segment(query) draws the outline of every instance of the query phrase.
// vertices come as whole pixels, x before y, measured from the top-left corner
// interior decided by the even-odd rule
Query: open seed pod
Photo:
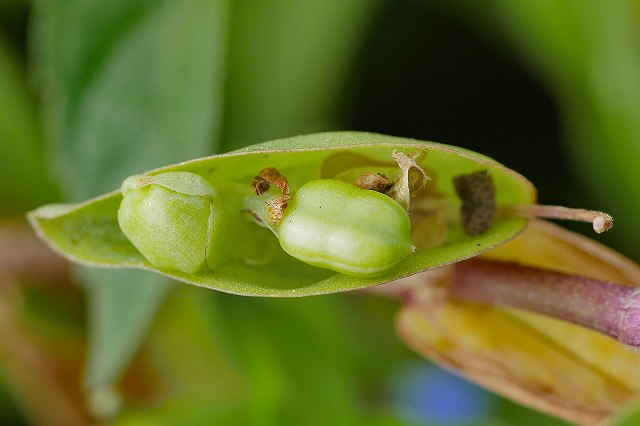
[[[153,242],[166,256],[173,256],[176,247],[189,246],[194,241],[205,249],[206,268],[201,267],[202,248],[192,265],[181,267],[170,259],[159,262],[144,252],[146,236],[158,233],[159,222],[135,236],[123,230],[118,222],[118,210],[122,208],[123,193],[117,190],[79,204],[44,206],[30,213],[29,218],[39,235],[56,250],[72,260],[89,266],[146,269],[189,283],[235,294],[262,296],[302,296],[351,290],[384,283],[470,258],[506,242],[523,230],[535,204],[535,188],[524,177],[489,158],[464,149],[430,142],[360,132],[336,132],[307,135],[259,144],[225,154],[202,158],[152,170],[136,178],[142,182],[163,181],[175,171],[196,177],[197,186],[215,188],[211,211],[205,206],[192,225],[181,226],[164,248]],[[292,198],[307,183],[323,179],[339,180],[382,193],[404,208],[411,221],[411,241],[416,251],[403,253],[387,263],[372,276],[349,276],[334,270],[307,264],[286,253],[265,217],[274,212],[286,217],[289,192]],[[337,209],[332,217],[322,219],[323,225],[331,227],[331,220],[346,233],[356,229],[376,229],[376,215],[363,215],[361,221],[349,211]],[[477,173],[489,178],[491,188],[480,188],[488,195],[475,202],[474,191],[461,191],[460,177]],[[277,170],[276,178],[254,181],[262,170]],[[190,191],[181,186],[180,192],[185,196],[200,197],[201,190]],[[469,207],[486,209],[479,214],[461,214]],[[469,228],[475,217],[482,219],[480,230]],[[160,191],[166,195],[175,190],[165,185]],[[354,209],[356,204],[345,203],[344,209]],[[400,241],[394,237],[389,242]]]

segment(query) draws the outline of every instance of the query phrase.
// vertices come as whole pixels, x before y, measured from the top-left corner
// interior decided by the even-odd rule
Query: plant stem
[[[587,327],[613,337],[626,344],[640,348],[640,292],[639,288],[583,277],[501,262],[472,259],[458,263],[454,266],[450,291],[452,297],[463,300],[514,307],[545,315]]]

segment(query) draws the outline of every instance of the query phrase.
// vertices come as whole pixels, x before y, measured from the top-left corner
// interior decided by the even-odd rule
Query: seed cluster
[[[398,165],[397,175],[393,181],[380,173],[364,173],[354,183],[336,179],[310,180],[292,192],[287,177],[274,167],[264,168],[251,182],[252,194],[246,196],[243,211],[248,211],[255,222],[272,230],[284,252],[305,263],[356,277],[375,277],[386,273],[416,249],[412,241],[409,200],[429,179],[416,161],[417,154],[407,155],[394,151],[393,156]],[[195,273],[206,267],[213,271],[228,255],[227,243],[237,223],[224,209],[226,195],[220,193],[202,176],[187,172],[167,172],[151,176],[135,176],[126,180],[122,187],[123,199],[118,214],[119,223],[123,232],[150,263],[160,268]],[[454,183],[462,202],[461,214],[464,230],[471,235],[478,235],[490,228],[496,213],[495,187],[487,171],[456,176]],[[272,186],[278,190],[269,191]]]

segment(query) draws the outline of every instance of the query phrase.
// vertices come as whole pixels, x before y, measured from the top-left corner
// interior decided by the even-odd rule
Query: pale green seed
[[[290,200],[283,219],[278,225],[277,232],[281,246],[290,255],[306,263],[356,277],[373,277],[385,273],[414,250],[410,235],[411,224],[408,215],[398,203],[389,197],[377,192],[361,189],[351,184],[337,180],[328,179],[312,181],[302,186]]]
[[[220,240],[216,231],[220,228],[223,217],[222,210],[218,205],[217,192],[209,182],[199,175],[187,172],[168,172],[153,176],[131,176],[124,181],[122,187],[123,198],[118,213],[118,223],[123,233],[148,261],[158,269],[176,270],[192,274],[207,266],[211,269],[215,268],[221,255]]]

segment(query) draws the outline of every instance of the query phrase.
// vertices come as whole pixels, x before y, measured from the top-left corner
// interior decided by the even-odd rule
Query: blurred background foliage
[[[237,0],[0,0],[0,258],[32,250],[23,212],[45,202],[81,200],[117,188],[125,176],[157,166],[276,138],[311,132],[344,129],[365,130],[459,145],[487,154],[524,174],[538,186],[542,203],[603,209],[615,215],[616,227],[605,240],[635,260],[640,260],[640,184],[636,175],[640,159],[640,1],[559,0],[491,1],[397,0]],[[0,424],[82,424],[95,417],[119,424],[374,424],[562,424],[448,376],[405,348],[394,334],[395,302],[359,293],[288,300],[242,298],[174,283],[157,276],[133,271],[75,270],[71,278],[59,279],[43,261],[30,267],[44,270],[37,278],[0,272]]]

